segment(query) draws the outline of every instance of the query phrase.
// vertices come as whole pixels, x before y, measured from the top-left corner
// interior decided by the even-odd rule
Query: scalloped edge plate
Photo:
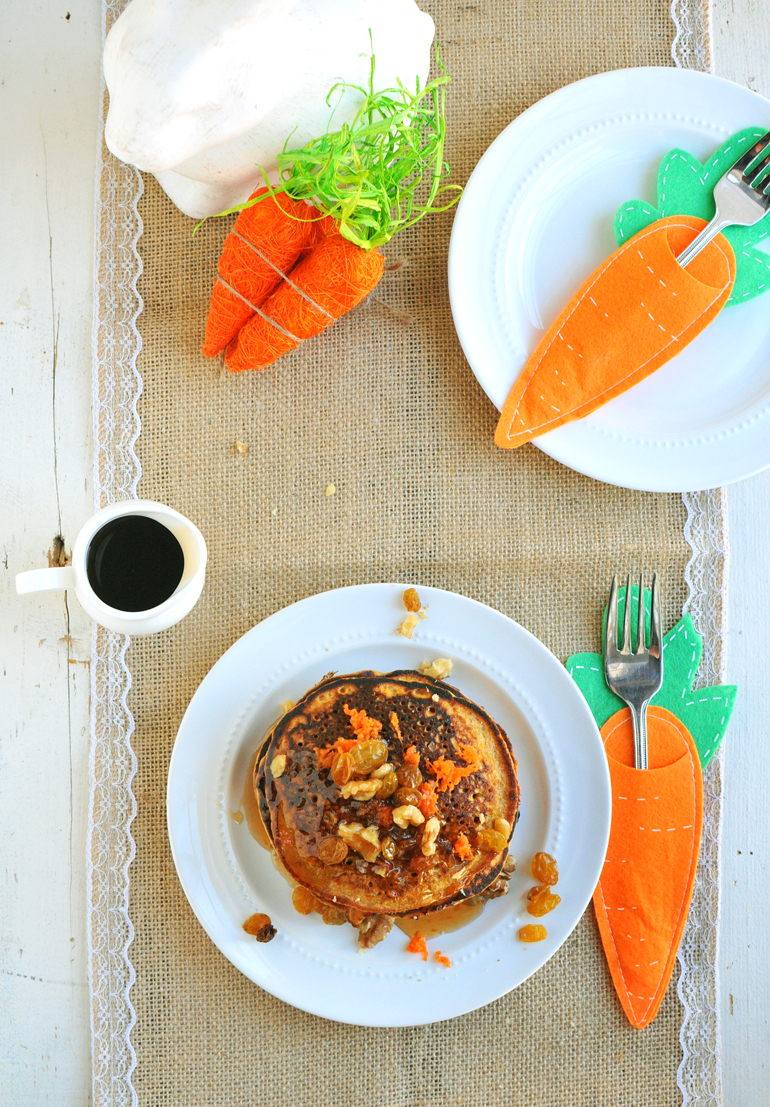
[[[494,141],[475,168],[456,213],[449,254],[449,291],[456,329],[469,364],[488,397],[500,411],[513,383],[546,328],[589,274],[616,248],[613,230],[614,215],[623,202],[636,198],[655,202],[657,168],[666,151],[679,146],[703,160],[733,133],[748,125],[770,125],[770,101],[745,88],[716,76],[689,70],[647,67],[603,73],[561,88],[522,113]],[[644,381],[590,415],[533,440],[540,449],[568,467],[607,483],[648,491],[679,492],[709,488],[745,478],[770,466],[770,293],[724,311],[687,349]]]
[[[417,585],[428,613],[411,642],[395,632],[404,615],[402,583],[352,586],[309,597],[266,619],[238,640],[212,668],[194,695],[179,728],[169,767],[166,811],[172,852],[182,887],[200,923],[223,954],[250,979],[285,1002],[328,1019],[368,1026],[400,1026],[430,1023],[466,1013],[505,994],[541,967],[570,935],[592,896],[606,854],[611,810],[609,775],[599,733],[586,702],[562,665],[537,639],[504,615],[480,603],[449,592]],[[397,927],[382,944],[360,955],[352,926],[326,927],[318,916],[302,917],[292,909],[289,884],[276,872],[268,853],[251,838],[246,821],[235,821],[249,760],[286,699],[296,700],[328,671],[411,668],[440,656],[454,660],[450,681],[485,708],[509,732],[519,762],[522,793],[521,817],[511,847],[519,862],[508,896],[490,902],[470,925],[429,942],[453,960],[449,970],[405,952],[407,938]],[[561,904],[547,919],[548,939],[534,946],[519,942],[516,931],[527,922],[525,893],[532,884],[528,861],[537,850],[547,850],[559,859]],[[262,946],[242,932],[242,922],[256,910],[269,913],[279,932],[273,941]]]

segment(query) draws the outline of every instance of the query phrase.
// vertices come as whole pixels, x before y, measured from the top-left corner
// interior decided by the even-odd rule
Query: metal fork
[[[624,610],[623,642],[621,650],[617,646],[618,624],[618,591],[617,576],[613,577],[605,630],[604,660],[606,681],[611,691],[625,701],[631,711],[634,737],[635,768],[647,770],[648,766],[647,735],[647,709],[651,699],[661,687],[663,678],[663,666],[659,592],[656,573],[652,581],[650,637],[649,649],[645,647],[645,615],[643,577],[639,581],[638,618],[635,651],[631,651],[631,577],[627,577]]]
[[[758,222],[770,209],[770,177],[767,173],[770,162],[770,132],[768,132],[719,179],[714,190],[716,213],[712,220],[677,258],[679,265],[686,267],[720,231],[731,225],[750,226]]]

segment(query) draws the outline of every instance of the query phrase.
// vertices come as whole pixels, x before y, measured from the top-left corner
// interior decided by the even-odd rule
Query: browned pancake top
[[[292,877],[323,901],[369,913],[404,915],[436,908],[484,889],[499,873],[508,849],[494,851],[480,845],[479,832],[500,817],[515,826],[519,799],[515,759],[504,731],[479,707],[448,685],[409,670],[387,674],[363,673],[326,678],[276,724],[257,763],[255,782],[264,818],[280,859]],[[425,781],[437,779],[429,765],[443,757],[464,767],[461,746],[472,746],[481,757],[481,766],[450,789],[437,792],[436,814],[440,824],[434,855],[425,856],[420,845],[425,826],[399,828],[391,819],[397,798],[345,799],[317,755],[341,737],[354,738],[347,709],[361,710],[383,725],[378,737],[388,744],[388,761],[397,769],[404,764],[404,752],[413,745],[420,757],[419,768]],[[395,845],[395,857],[390,862],[380,853],[370,862],[353,848],[340,864],[325,864],[317,857],[320,843],[339,835],[340,824],[358,823],[380,842],[389,837]],[[474,855],[469,859],[459,857],[454,847],[461,833],[469,840]],[[269,769],[278,754],[285,755],[285,769],[275,778]],[[390,719],[394,711],[399,724],[396,728]]]

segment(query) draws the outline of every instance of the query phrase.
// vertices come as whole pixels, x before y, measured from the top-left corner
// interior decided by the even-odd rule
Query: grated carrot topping
[[[447,968],[451,968],[451,960],[440,952],[438,949],[434,954],[435,961]]]
[[[390,722],[396,736],[400,743],[403,743],[403,739],[398,718],[396,712],[392,712],[390,715]]]
[[[321,768],[330,769],[334,757],[337,752],[349,752],[350,749],[357,744],[357,739],[339,737],[333,744],[325,748],[314,747],[315,754]]]
[[[343,709],[350,719],[350,725],[359,740],[372,739],[377,738],[382,728],[382,723],[375,719],[369,717],[363,709],[350,709],[346,703],[343,707]]]
[[[423,961],[427,961],[429,957],[425,936],[422,932],[416,931],[407,946],[405,951],[412,953],[421,954]]]
[[[419,765],[420,759],[420,755],[415,746],[411,745],[404,751],[404,762],[407,764]]]
[[[470,860],[473,856],[473,850],[467,837],[464,833],[461,833],[454,843],[454,851],[461,860]]]
[[[438,791],[452,790],[462,779],[477,771],[482,766],[482,761],[476,747],[464,744],[459,747],[459,756],[467,763],[464,767],[446,758],[441,757],[432,762],[427,762],[428,769],[436,776]]]

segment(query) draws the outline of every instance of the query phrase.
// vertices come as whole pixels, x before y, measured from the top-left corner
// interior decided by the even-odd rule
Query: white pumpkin
[[[110,31],[104,51],[104,69],[110,100],[105,136],[108,147],[118,158],[154,174],[171,199],[185,213],[198,219],[245,201],[261,178],[257,165],[275,171],[276,159],[290,135],[290,147],[298,147],[330,130],[331,109],[325,99],[337,80],[366,87],[373,41],[376,89],[395,86],[399,78],[408,88],[427,79],[434,28],[431,17],[419,10],[413,0],[132,0]],[[334,99],[333,129],[352,119],[361,97],[349,92]]]

